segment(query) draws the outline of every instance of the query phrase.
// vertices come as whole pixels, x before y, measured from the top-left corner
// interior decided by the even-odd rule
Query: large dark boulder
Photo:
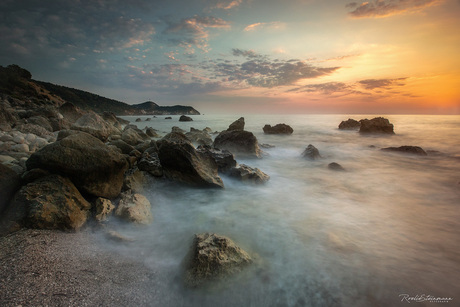
[[[359,121],[349,118],[349,119],[340,123],[338,128],[341,130],[348,130],[359,129],[361,125]]]
[[[315,160],[321,158],[319,151],[316,147],[311,144],[309,144],[302,154],[303,157],[311,160]]]
[[[248,182],[257,184],[261,184],[266,182],[270,179],[269,175],[266,174],[259,169],[257,168],[253,168],[243,164],[241,164],[236,167],[232,168],[229,172],[229,176],[237,179],[244,182]]]
[[[388,119],[382,117],[378,117],[370,120],[366,119],[364,119],[360,120],[360,128],[359,132],[363,134],[371,134],[373,133],[378,134],[394,134],[394,128],[393,124],[390,123]]]
[[[204,145],[200,145],[197,149],[198,152],[202,153],[211,157],[216,163],[218,167],[218,171],[224,173],[228,172],[228,171],[234,167],[236,167],[237,163],[235,159],[234,160],[234,156],[230,151],[213,148],[210,146]]]
[[[124,173],[128,166],[127,161],[124,156],[102,142],[98,139],[86,133],[80,133],[69,136],[44,147],[33,154],[26,162],[27,169],[39,168],[44,169],[56,174],[60,174],[71,179],[74,184],[82,191],[91,195],[109,198],[114,198],[120,193],[122,186]]]
[[[184,283],[190,287],[197,287],[209,282],[217,281],[229,277],[242,271],[247,266],[253,262],[249,254],[239,247],[230,239],[226,237],[208,233],[204,233],[195,235],[191,249],[184,262],[185,266],[185,270]]]
[[[15,192],[19,189],[21,182],[19,175],[13,170],[5,165],[0,163],[0,217],[2,213],[6,208],[10,200],[13,196]]]
[[[240,118],[231,124],[227,130],[230,131],[237,130],[241,131],[244,130],[245,122],[244,117],[240,117]]]
[[[263,130],[265,134],[291,134],[293,133],[293,129],[290,126],[283,123],[273,126],[269,125],[268,124],[263,127]]]
[[[174,180],[194,186],[203,187],[212,187],[223,188],[224,186],[222,181],[218,174],[218,168],[216,162],[210,157],[197,151],[194,146],[187,142],[175,142],[165,139],[164,139],[157,142],[158,146],[158,156],[162,165],[164,174],[169,178]]]
[[[97,114],[93,112],[89,112],[78,119],[71,127],[71,129],[76,130],[82,131],[90,134],[94,136],[104,142],[108,139],[108,137],[112,134],[120,133],[119,129],[116,128],[112,125],[105,121],[102,117]]]
[[[180,115],[179,121],[183,122],[192,121],[194,120],[192,118],[188,116],[182,115],[181,117]]]
[[[230,151],[238,157],[247,157],[260,158],[262,157],[262,153],[259,147],[257,139],[252,132],[246,131],[236,130],[231,131],[222,131],[215,139],[213,145],[214,148],[225,149]]]
[[[15,209],[24,208],[25,218],[23,221],[24,225],[31,228],[44,229],[78,230],[87,220],[91,206],[82,196],[75,186],[69,179],[56,175],[50,175],[39,179],[22,187],[14,197],[10,206]]]
[[[421,147],[415,146],[401,146],[399,147],[393,147],[383,148],[381,149],[382,151],[397,152],[405,154],[410,154],[423,156],[427,156],[427,153]]]

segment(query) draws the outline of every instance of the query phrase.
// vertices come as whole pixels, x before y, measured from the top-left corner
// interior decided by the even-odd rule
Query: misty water
[[[395,126],[395,136],[362,136],[355,131],[339,131],[336,126],[343,120],[375,117],[359,115],[245,115],[245,130],[253,132],[261,143],[272,144],[275,148],[263,149],[268,155],[262,159],[237,161],[262,170],[270,176],[270,181],[264,185],[250,185],[222,176],[225,186],[224,190],[190,188],[162,181],[154,181],[144,193],[152,205],[154,221],[150,226],[140,227],[120,223],[116,230],[136,241],[126,245],[107,242],[107,248],[143,263],[153,272],[152,289],[158,300],[148,303],[155,306],[388,306],[402,303],[400,294],[452,297],[457,303],[460,299],[460,132],[460,116],[424,116],[392,115],[386,116]],[[256,259],[254,265],[238,276],[203,289],[187,289],[182,283],[182,262],[190,247],[195,233],[216,233],[230,238]],[[188,131],[190,127],[201,129],[207,127],[220,132],[240,116],[216,115],[193,116],[193,122],[178,122],[178,115],[167,121],[162,116],[134,124],[141,128],[148,126],[158,129],[164,136],[174,125]],[[430,153],[425,157],[383,152],[380,147],[418,145]],[[295,130],[291,136],[264,135],[262,128],[265,124],[287,123]],[[309,143],[319,149],[322,158],[314,161],[302,159],[301,154]],[[326,166],[335,161],[345,168],[346,172],[333,172]],[[133,122],[136,117],[125,117]]]

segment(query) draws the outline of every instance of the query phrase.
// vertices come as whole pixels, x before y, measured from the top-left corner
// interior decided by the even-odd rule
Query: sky
[[[373,0],[366,2],[347,0],[193,0],[186,1],[169,0],[1,0],[0,5],[0,66],[16,64],[31,71],[34,79],[81,89],[131,104],[154,101],[160,105],[191,105],[203,113],[307,113],[460,114],[460,0]]]

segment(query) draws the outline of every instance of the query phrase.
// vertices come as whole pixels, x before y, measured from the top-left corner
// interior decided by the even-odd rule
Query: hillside
[[[0,66],[0,93],[8,95],[18,99],[24,99],[29,100],[33,98],[40,100],[58,102],[69,102],[84,110],[92,110],[99,113],[106,111],[110,111],[118,115],[171,115],[199,115],[200,113],[192,107],[179,105],[173,106],[162,106],[150,101],[144,103],[132,105],[112,99],[107,98],[88,92],[72,88],[41,81],[33,80],[30,72],[16,65],[10,65],[6,67]]]

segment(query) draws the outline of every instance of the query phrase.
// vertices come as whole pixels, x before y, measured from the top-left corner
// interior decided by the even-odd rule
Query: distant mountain
[[[150,101],[138,104],[132,105],[112,99],[107,98],[88,92],[72,88],[41,81],[33,80],[30,72],[16,65],[10,65],[6,67],[0,66],[0,93],[9,95],[19,99],[29,99],[34,98],[45,102],[49,100],[54,102],[58,101],[69,102],[82,109],[87,110],[92,110],[98,113],[109,111],[119,115],[200,115],[200,112],[190,106],[174,105],[176,106],[160,106],[154,102]]]

